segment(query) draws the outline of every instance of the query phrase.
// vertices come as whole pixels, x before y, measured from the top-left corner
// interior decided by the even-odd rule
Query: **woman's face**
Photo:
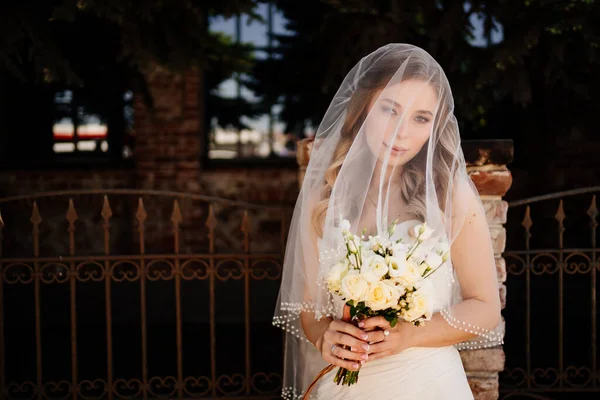
[[[433,118],[438,102],[437,93],[429,83],[415,79],[411,79],[387,87],[374,93],[370,106],[370,111],[365,124],[366,130],[366,141],[373,154],[377,154],[380,162],[385,163],[385,156],[389,153],[387,164],[391,167],[404,165],[415,157],[429,138],[433,127]]]

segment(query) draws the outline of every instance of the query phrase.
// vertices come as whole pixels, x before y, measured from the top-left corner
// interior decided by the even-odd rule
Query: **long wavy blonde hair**
[[[372,101],[376,93],[385,88],[403,64],[405,65],[402,81],[415,79],[429,82],[439,95],[440,103],[434,122],[433,132],[428,140],[440,141],[434,146],[433,165],[433,177],[440,209],[444,211],[449,204],[448,187],[456,172],[456,152],[460,150],[459,137],[453,112],[453,102],[445,76],[441,69],[433,74],[429,70],[426,75],[422,63],[416,62],[406,57],[400,59],[396,53],[387,57],[383,56],[377,60],[377,68],[369,69],[360,79],[355,91],[350,98],[341,132],[341,136],[333,155],[332,160],[325,173],[320,198],[315,205],[312,214],[312,224],[320,237],[323,233],[323,226],[327,211],[332,190],[348,153],[368,115]],[[404,165],[400,176],[401,198],[407,206],[408,214],[420,221],[424,221],[426,214],[425,191],[425,171],[428,145],[426,142],[417,155]]]

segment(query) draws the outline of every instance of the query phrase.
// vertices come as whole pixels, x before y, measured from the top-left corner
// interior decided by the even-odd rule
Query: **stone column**
[[[478,190],[485,208],[494,248],[498,281],[498,286],[503,310],[506,302],[506,266],[502,254],[505,248],[506,240],[506,231],[504,227],[507,218],[508,204],[502,199],[512,185],[512,176],[507,166],[513,160],[513,144],[511,140],[487,140],[485,141],[465,141],[462,146],[467,164],[467,171]],[[504,353],[501,347],[490,349],[461,351],[461,355],[470,384],[476,400],[490,400],[499,398],[498,373],[504,369]],[[297,158],[299,166],[299,184],[301,185],[310,157],[310,152],[312,145],[312,139],[299,141]]]
[[[486,140],[484,141],[465,141],[463,145],[468,173],[478,190],[486,212],[495,254],[498,284],[502,307],[504,309],[506,302],[506,268],[505,261],[501,254],[505,251],[506,240],[506,231],[504,227],[507,218],[508,204],[502,199],[512,185],[512,176],[507,166],[513,160],[513,142],[509,140]],[[504,369],[504,350],[500,347],[490,349],[467,350],[460,353],[476,400],[490,400],[499,398],[498,373]]]

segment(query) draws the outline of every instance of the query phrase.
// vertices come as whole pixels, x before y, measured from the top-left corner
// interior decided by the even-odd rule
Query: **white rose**
[[[401,277],[406,271],[406,266],[407,262],[405,256],[403,257],[391,256],[393,257],[389,257],[388,264],[390,277],[395,278]]]
[[[418,237],[420,241],[423,241],[429,239],[432,235],[433,234],[433,230],[429,228],[425,223],[421,224],[418,224],[411,228],[410,233],[412,237],[416,238]]]
[[[421,276],[419,265],[409,259],[405,264],[404,273],[398,277],[394,279],[397,282],[406,287],[414,287],[418,285],[422,279],[422,274]]]
[[[345,262],[340,262],[332,267],[329,272],[327,276],[327,284],[329,291],[335,293],[339,293],[341,289],[341,284],[342,280],[348,272],[348,266]]]
[[[424,294],[418,291],[408,294],[407,298],[408,310],[403,310],[402,314],[401,314],[404,319],[408,321],[413,321],[423,317],[427,320],[431,319],[432,313],[432,303],[429,296],[425,296]]]
[[[399,297],[398,292],[394,286],[388,282],[376,282],[369,285],[369,289],[366,301],[366,305],[374,311],[383,310],[390,308],[398,307],[398,301]]]
[[[346,300],[364,301],[369,288],[368,283],[364,278],[358,271],[353,270],[348,272],[344,277],[341,282],[341,289],[340,291],[343,297],[344,296]]]
[[[384,258],[376,254],[366,259],[361,269],[361,273],[367,281],[372,282],[380,281],[382,277],[388,273],[388,267]]]

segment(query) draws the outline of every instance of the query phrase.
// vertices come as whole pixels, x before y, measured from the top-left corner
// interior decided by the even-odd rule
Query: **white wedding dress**
[[[381,400],[385,399],[404,400],[473,400],[473,395],[469,386],[458,350],[452,346],[429,348],[416,347],[408,349],[399,354],[364,363],[360,371],[358,383],[350,387],[335,384],[333,380],[338,367],[321,378],[311,393],[311,399],[326,400]],[[448,263],[430,277],[435,288],[436,297],[440,299],[448,298],[451,288],[449,284],[450,270]],[[339,318],[341,318],[344,302],[341,298],[336,298],[335,303]],[[396,233],[406,230],[412,225],[409,220],[398,226]],[[321,357],[315,350],[316,356]],[[434,309],[435,313],[440,310]]]

